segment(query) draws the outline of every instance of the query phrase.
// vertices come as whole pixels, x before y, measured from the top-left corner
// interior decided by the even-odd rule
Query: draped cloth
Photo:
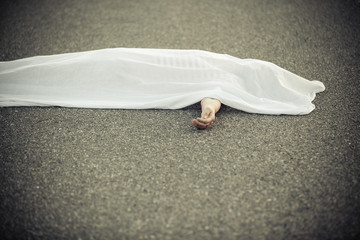
[[[43,56],[37,56],[12,61],[0,62],[0,107],[21,106],[53,106],[87,108],[140,109],[158,108],[165,109],[178,109],[198,102],[205,97],[216,98],[226,105],[246,112],[266,114],[289,114],[293,115],[310,113],[315,107],[312,103],[316,93],[326,90],[324,86],[320,81],[310,81],[269,62],[253,59],[241,59],[228,55],[196,50],[145,49],[128,48],[112,48],[99,50]]]

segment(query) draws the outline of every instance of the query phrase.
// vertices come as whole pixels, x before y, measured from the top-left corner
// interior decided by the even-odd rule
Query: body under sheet
[[[0,63],[0,107],[21,106],[54,106],[88,108],[139,109],[157,108],[168,109],[178,109],[198,102],[205,97],[216,98],[226,105],[246,112],[266,114],[309,114],[315,107],[312,103],[317,93],[325,90],[324,85],[318,81],[310,81],[269,62],[253,59],[241,59],[227,55],[198,50],[142,49],[133,48],[112,48],[92,51],[33,57]]]

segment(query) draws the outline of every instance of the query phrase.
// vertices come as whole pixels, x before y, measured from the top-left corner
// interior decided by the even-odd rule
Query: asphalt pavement
[[[200,105],[196,104],[180,110],[117,110],[46,107],[22,107],[0,108],[0,238],[5,239],[360,239],[360,156],[359,151],[360,95],[360,2],[356,0],[332,0],[324,1],[302,0],[291,1],[281,0],[133,0],[72,1],[68,0],[38,1],[7,0],[0,2],[0,60],[5,61],[34,56],[117,47],[199,49],[228,54],[241,58],[254,58],[269,61],[308,79],[322,81],[327,89],[315,98],[316,111],[304,116],[280,116],[249,114],[223,105],[213,126],[202,132],[191,126],[191,119],[200,115]]]

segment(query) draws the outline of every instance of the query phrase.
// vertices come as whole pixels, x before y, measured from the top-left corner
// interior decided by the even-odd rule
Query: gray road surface
[[[327,88],[326,92],[319,94],[315,100],[316,110],[307,116],[276,116],[249,114],[226,107],[221,110],[213,127],[204,131],[195,130],[191,125],[191,119],[199,115],[199,106],[195,105],[179,110],[108,110],[24,107],[0,109],[0,233],[4,239],[355,239],[360,236],[359,90],[360,86],[360,2],[356,0],[331,0],[325,1],[303,0],[290,1],[282,0],[129,0],[75,1],[67,0],[7,1],[0,4],[0,60],[5,61],[31,56],[116,47],[130,47],[200,49],[229,54],[242,58],[255,58],[273,62],[305,78],[323,81]]]

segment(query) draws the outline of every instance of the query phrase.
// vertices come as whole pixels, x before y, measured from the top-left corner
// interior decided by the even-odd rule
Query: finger
[[[210,120],[212,121],[210,121],[206,119],[207,120],[200,118],[194,119],[196,122],[196,123],[200,125],[201,124],[202,126],[206,126],[207,127],[212,125],[214,121]]]
[[[207,123],[203,123],[198,121],[195,119],[193,123],[195,127],[196,126],[198,128],[199,128],[203,129],[207,127],[209,125]]]
[[[197,118],[196,119],[196,120],[204,124],[207,124],[211,122],[211,119]]]
[[[205,123],[200,122],[196,119],[193,119],[192,123],[193,125],[194,126],[199,129],[204,129],[208,127],[208,124],[203,124]]]
[[[201,118],[197,118],[198,120],[204,123],[212,123],[215,119],[215,115],[211,114],[213,115],[210,115],[210,116],[206,118],[202,117]]]

